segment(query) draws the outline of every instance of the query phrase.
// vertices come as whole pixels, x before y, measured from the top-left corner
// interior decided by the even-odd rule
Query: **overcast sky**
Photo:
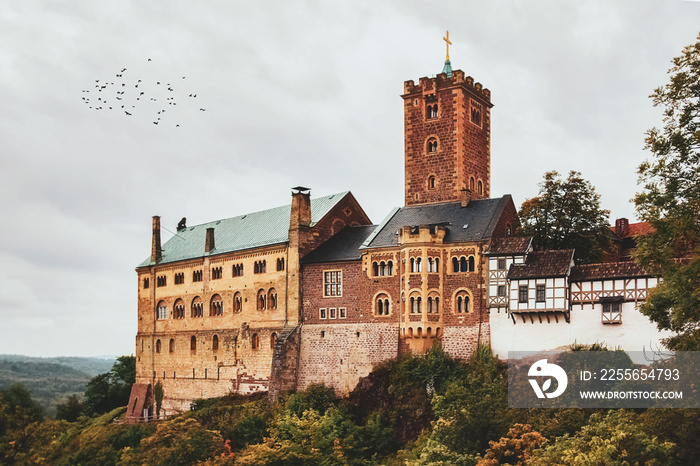
[[[492,91],[492,197],[511,193],[517,206],[536,193],[544,172],[578,170],[595,186],[612,218],[635,216],[629,200],[637,190],[635,168],[649,155],[643,151],[644,131],[662,122],[648,95],[665,82],[670,61],[700,33],[700,3],[689,1],[604,0],[376,1],[122,1],[0,1],[0,194],[3,225],[0,235],[0,352],[40,356],[132,354],[136,329],[136,265],[150,255],[151,215],[161,215],[163,227],[173,231],[183,215],[193,225],[290,203],[291,186],[312,187],[312,198],[350,189],[375,224],[403,200],[403,82],[440,73],[445,57],[444,30],[450,30],[452,64]]]

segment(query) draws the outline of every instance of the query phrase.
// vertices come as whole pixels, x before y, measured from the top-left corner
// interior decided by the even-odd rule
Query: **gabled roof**
[[[291,212],[291,204],[270,209],[189,227],[179,231],[162,246],[162,260],[157,264],[163,264],[255,248],[284,243],[288,242],[288,236]],[[319,198],[311,199],[311,226],[315,225],[335,206],[351,192],[345,192]],[[215,248],[209,252],[205,252],[205,240],[207,228],[214,228]],[[137,267],[154,265],[149,257]]]
[[[351,226],[345,228],[303,258],[302,263],[314,263],[344,261],[360,260],[362,256],[361,245],[375,229],[377,225],[370,225],[366,226]]]
[[[532,243],[532,237],[499,237],[497,238],[492,238],[487,250],[485,252],[486,255],[525,255],[530,250]]]
[[[363,243],[362,248],[371,248],[392,247],[398,245],[398,231],[405,226],[411,226],[447,224],[444,242],[449,243],[480,241],[488,239],[492,234],[505,208],[512,200],[510,195],[506,195],[501,198],[472,200],[465,208],[458,202],[409,206],[395,209],[377,228],[373,234]]]
[[[608,279],[614,279],[640,277],[646,277],[653,276],[633,261],[625,261],[623,262],[614,262],[593,264],[579,265],[573,267],[570,276],[570,281],[586,281]]]
[[[569,275],[573,259],[574,249],[569,249],[565,250],[548,250],[529,253],[525,264],[512,264],[508,274],[508,279],[523,279],[553,277],[564,277]]]

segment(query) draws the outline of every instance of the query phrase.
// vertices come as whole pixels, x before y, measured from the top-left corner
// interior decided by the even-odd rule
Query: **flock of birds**
[[[175,114],[174,108],[178,103],[178,99],[184,98],[189,99],[197,99],[197,94],[193,92],[182,93],[176,90],[175,86],[169,82],[163,81],[145,82],[140,79],[128,79],[127,68],[122,68],[112,79],[104,80],[96,79],[93,89],[82,89],[83,96],[82,100],[89,108],[97,111],[106,110],[117,110],[129,117],[141,112],[150,114],[153,118],[152,123],[158,125],[166,121],[166,114],[169,109],[171,114]],[[200,107],[199,112],[205,112],[205,108]],[[180,127],[180,123],[175,123],[175,127]],[[182,80],[187,79],[183,75]],[[152,61],[149,57],[148,62]]]

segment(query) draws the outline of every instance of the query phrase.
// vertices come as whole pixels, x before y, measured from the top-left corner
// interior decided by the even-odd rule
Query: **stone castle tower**
[[[420,78],[418,86],[411,80],[404,82],[405,156],[405,206],[466,200],[465,198],[490,198],[490,91],[459,70],[452,71],[448,58],[442,73],[433,78]]]

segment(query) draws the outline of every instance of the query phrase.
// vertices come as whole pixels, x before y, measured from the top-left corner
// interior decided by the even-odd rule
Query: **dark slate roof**
[[[186,228],[179,231],[162,246],[162,260],[157,264],[162,264],[266,246],[287,243],[291,212],[291,204],[283,206]],[[337,204],[350,193],[349,191],[311,200],[311,214],[312,226],[319,221]],[[207,228],[215,228],[215,250],[205,253],[205,238]],[[149,257],[137,267],[154,265]]]
[[[303,258],[302,263],[313,263],[360,260],[362,255],[360,247],[367,238],[375,229],[377,225],[371,225],[367,226],[353,226],[345,228]]]
[[[465,208],[458,202],[410,206],[394,209],[365,242],[361,248],[371,248],[392,247],[398,245],[398,236],[397,232],[405,226],[447,224],[444,242],[449,243],[480,241],[490,237],[503,211],[508,203],[512,201],[510,195],[506,195],[501,198],[472,200]]]
[[[572,263],[574,251],[572,248],[565,250],[552,250],[533,252],[528,255],[527,260],[525,264],[513,264],[510,269],[508,275],[508,279],[524,279],[531,278],[560,277],[567,276],[570,271],[570,264]]]
[[[486,255],[522,255],[527,253],[531,247],[532,237],[502,237],[498,238],[492,238],[491,242],[488,248],[485,252]]]
[[[633,261],[625,261],[623,262],[616,262],[592,264],[573,266],[571,274],[570,281],[584,281],[619,278],[648,277],[653,276]]]

